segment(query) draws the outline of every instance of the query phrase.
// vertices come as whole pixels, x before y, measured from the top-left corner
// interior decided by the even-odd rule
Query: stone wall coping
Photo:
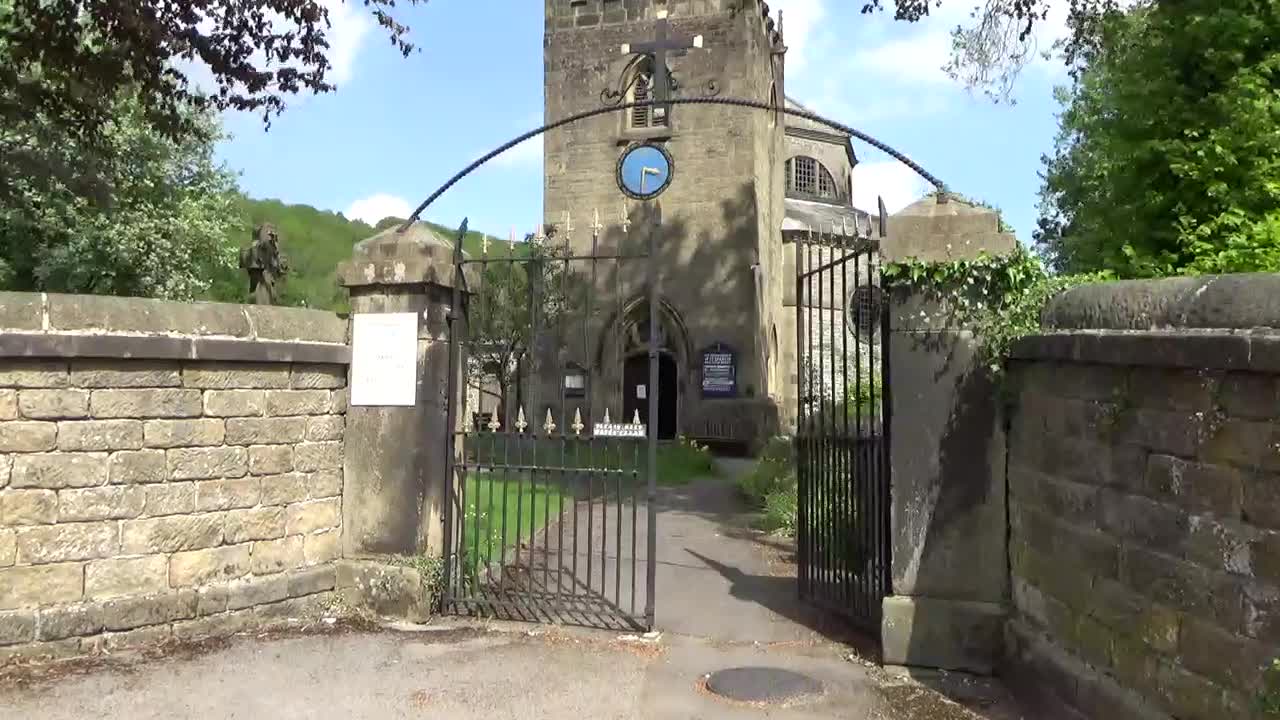
[[[1155,331],[1085,330],[1046,333],[1022,338],[1013,344],[1009,357],[1015,360],[1052,360],[1086,363],[1214,370],[1239,370],[1274,373],[1280,373],[1280,331],[1248,331],[1191,329]]]
[[[1280,273],[1249,273],[1241,274],[1167,278],[1152,280],[1131,280],[1085,285],[1064,292],[1049,302],[1042,315],[1042,326],[1047,330],[1115,330],[1152,331],[1170,329],[1212,329],[1229,330],[1280,329]]]
[[[452,241],[441,236],[423,223],[415,223],[402,231],[398,226],[390,227],[356,244],[351,258],[339,264],[337,274],[339,283],[346,288],[379,285],[405,285],[428,284],[451,288],[455,285],[456,271]],[[464,287],[474,286],[474,272],[468,267],[463,279]]]
[[[313,309],[212,303],[187,303],[141,298],[10,292],[0,292],[0,357],[76,357],[338,363],[349,363],[350,351],[347,342],[347,320],[335,313]]]

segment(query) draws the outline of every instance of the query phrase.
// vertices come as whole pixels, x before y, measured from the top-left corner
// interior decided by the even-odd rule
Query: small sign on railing
[[[595,423],[593,430],[594,435],[598,437],[626,437],[643,438],[647,436],[647,431],[646,426],[642,424],[624,423]]]

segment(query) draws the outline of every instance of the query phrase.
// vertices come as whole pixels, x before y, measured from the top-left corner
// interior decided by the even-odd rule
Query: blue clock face
[[[665,190],[670,183],[673,169],[670,157],[665,151],[656,146],[646,144],[634,146],[626,150],[618,164],[618,185],[623,192],[632,197],[640,199],[649,199],[655,197]]]

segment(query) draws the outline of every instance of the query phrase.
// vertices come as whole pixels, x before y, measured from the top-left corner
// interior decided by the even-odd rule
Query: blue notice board
[[[716,343],[702,351],[702,396],[707,397],[733,397],[737,394],[736,371],[736,352],[729,346],[722,343]]]

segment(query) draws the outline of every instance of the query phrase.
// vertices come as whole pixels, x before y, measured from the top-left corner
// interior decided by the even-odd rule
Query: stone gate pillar
[[[355,245],[351,259],[339,265],[338,280],[350,293],[353,329],[356,315],[363,313],[414,313],[417,317],[416,395],[412,406],[349,406],[346,418],[345,487],[343,497],[343,556],[354,559],[385,555],[439,555],[441,551],[446,474],[449,357],[447,323],[453,299],[454,273],[452,241],[438,236],[420,222],[400,233],[395,226]],[[457,403],[464,397],[460,382],[455,384]]]
[[[882,640],[884,663],[990,673],[998,656],[1009,591],[1006,545],[1005,442],[998,392],[991,375],[976,359],[972,331],[948,315],[945,298],[931,297],[924,288],[899,285],[890,292],[891,470],[892,595],[883,601]],[[927,197],[891,217],[882,252],[884,262],[961,260],[1012,252],[1017,242],[1013,235],[1001,233],[997,213],[943,195]]]

